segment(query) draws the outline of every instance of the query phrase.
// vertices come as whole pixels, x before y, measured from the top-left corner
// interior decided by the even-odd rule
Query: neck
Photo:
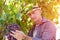
[[[36,24],[37,25],[43,24],[42,23],[42,18],[38,20]]]

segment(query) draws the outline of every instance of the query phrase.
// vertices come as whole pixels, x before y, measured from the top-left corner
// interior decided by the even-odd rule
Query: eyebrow
[[[34,7],[31,9],[40,8],[38,7]]]

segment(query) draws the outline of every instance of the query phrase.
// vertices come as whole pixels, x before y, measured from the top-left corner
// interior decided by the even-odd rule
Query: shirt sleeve
[[[56,40],[56,28],[54,24],[48,22],[45,28],[41,38],[35,37],[31,39],[33,40]]]

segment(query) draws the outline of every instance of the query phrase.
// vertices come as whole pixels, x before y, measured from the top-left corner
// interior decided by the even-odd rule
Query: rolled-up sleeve
[[[32,40],[56,40],[56,28],[54,24],[48,22],[42,34],[42,37],[40,38],[36,37],[32,37]]]

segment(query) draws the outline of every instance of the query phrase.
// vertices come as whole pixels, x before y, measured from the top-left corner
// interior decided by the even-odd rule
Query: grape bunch
[[[17,40],[15,38],[10,35],[10,33],[13,33],[10,31],[20,30],[20,26],[16,24],[8,24],[7,26],[7,30],[6,35],[8,40]]]

